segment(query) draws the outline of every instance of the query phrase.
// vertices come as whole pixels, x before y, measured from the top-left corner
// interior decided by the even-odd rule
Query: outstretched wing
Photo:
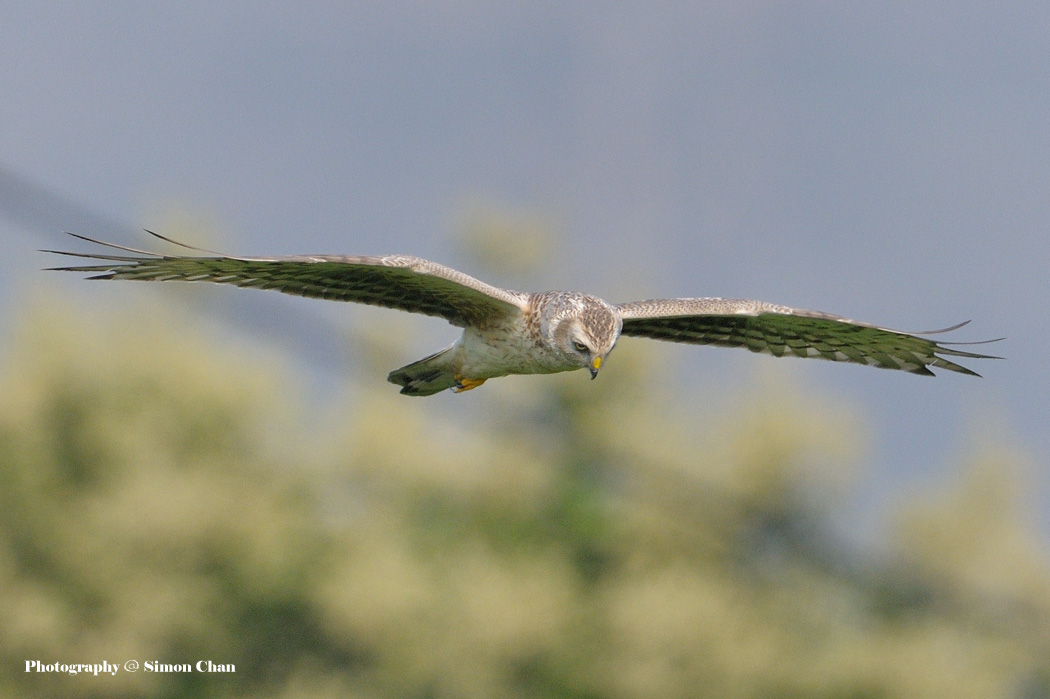
[[[374,257],[320,255],[265,257],[231,257],[182,244],[154,233],[155,237],[205,255],[164,255],[121,246],[70,233],[75,237],[128,254],[45,251],[58,254],[103,261],[95,264],[50,268],[56,270],[95,273],[90,279],[119,279],[153,281],[202,281],[274,290],[296,295],[368,304],[442,317],[457,326],[478,325],[519,313],[526,307],[525,295],[491,286],[459,271],[417,257],[396,255]]]
[[[936,367],[977,376],[974,372],[949,360],[945,356],[981,359],[997,357],[958,350],[922,336],[955,330],[966,323],[941,330],[912,334],[857,322],[840,316],[770,304],[759,301],[714,298],[658,299],[617,305],[623,317],[623,335],[643,337],[676,342],[746,348],[752,351],[781,356],[811,357],[864,364],[881,368],[902,370],[918,374],[934,375],[927,367]]]

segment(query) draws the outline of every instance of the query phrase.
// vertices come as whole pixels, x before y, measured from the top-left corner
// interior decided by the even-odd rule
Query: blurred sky
[[[112,294],[37,271],[52,262],[36,248],[71,246],[59,233],[65,228],[143,246],[154,244],[130,228],[171,226],[172,211],[185,210],[212,222],[222,240],[189,240],[244,254],[406,252],[474,270],[452,233],[475,203],[549,216],[561,263],[524,279],[533,288],[579,288],[615,301],[657,296],[743,296],[833,312],[905,330],[931,329],[973,318],[957,339],[1009,338],[989,349],[1008,362],[969,362],[985,379],[950,374],[934,379],[820,362],[779,361],[725,349],[677,347],[670,354],[680,395],[717,402],[743,388],[755,372],[785,372],[813,393],[845,401],[872,423],[859,486],[877,501],[916,492],[951,475],[959,456],[984,442],[1012,444],[1028,457],[1044,531],[1050,531],[1047,292],[1050,285],[1050,5],[1007,3],[644,3],[352,2],[240,3],[186,1],[178,3],[4,3],[0,8],[0,287],[8,320],[29,294],[56,284],[103,304]],[[260,294],[256,321],[262,334],[283,332],[267,309],[307,307]],[[371,313],[338,307],[307,316],[293,332],[323,335],[326,315]],[[428,344],[391,358],[390,370],[443,346]],[[454,330],[429,319],[437,343],[452,341]],[[435,414],[467,396],[427,399]],[[523,281],[488,277],[486,281],[520,287]]]

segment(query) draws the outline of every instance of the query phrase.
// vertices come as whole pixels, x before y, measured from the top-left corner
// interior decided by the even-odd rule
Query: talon
[[[485,383],[486,379],[470,379],[456,375],[455,380],[456,378],[456,383],[452,388],[453,392],[457,393],[471,390]]]

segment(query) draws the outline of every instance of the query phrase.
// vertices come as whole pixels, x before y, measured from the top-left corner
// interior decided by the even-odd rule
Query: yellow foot
[[[455,378],[457,383],[452,388],[453,391],[457,393],[467,391],[476,388],[486,382],[486,379],[469,379],[457,375]]]

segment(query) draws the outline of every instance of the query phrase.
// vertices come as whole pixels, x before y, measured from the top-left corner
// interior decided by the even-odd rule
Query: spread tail
[[[402,386],[400,393],[405,395],[420,396],[428,396],[453,387],[457,385],[454,371],[451,365],[451,351],[454,347],[449,347],[436,353],[391,372],[388,376],[389,382]]]

